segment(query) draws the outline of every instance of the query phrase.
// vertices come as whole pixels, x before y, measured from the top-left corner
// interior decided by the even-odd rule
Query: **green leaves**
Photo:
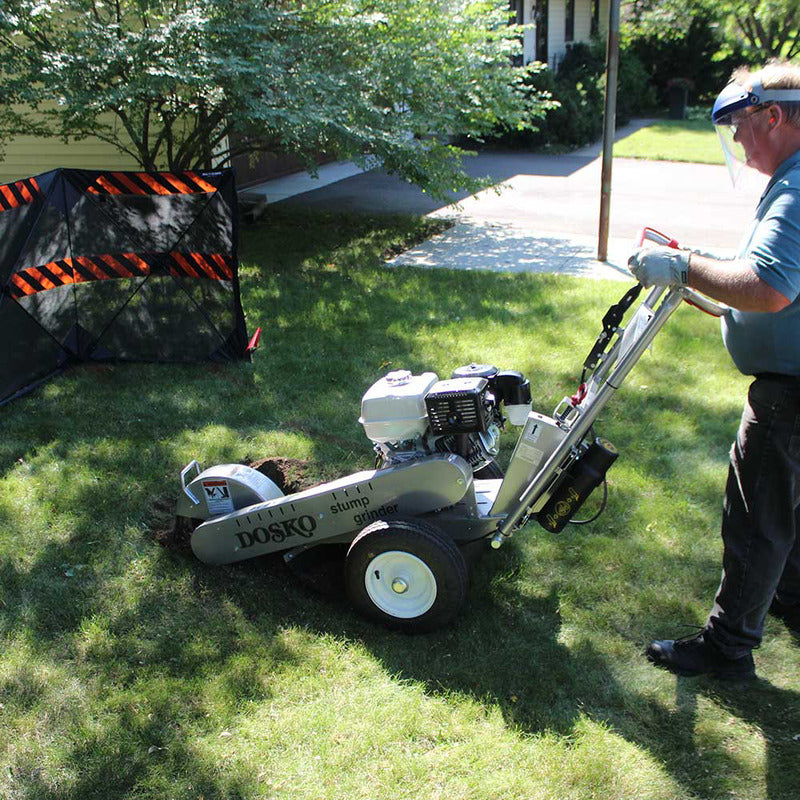
[[[631,23],[628,35],[651,36],[664,39],[681,39],[685,37],[693,20],[699,16],[710,18],[722,33],[728,45],[741,47],[751,63],[761,65],[771,58],[791,59],[800,54],[800,0],[758,0],[754,2],[742,0],[646,0],[632,0],[628,5],[628,17]]]
[[[33,121],[65,139],[95,134],[134,156],[144,168],[184,169],[209,165],[226,157],[279,149],[294,152],[311,165],[318,150],[364,163],[371,159],[438,195],[471,184],[460,165],[459,150],[438,140],[463,133],[479,139],[500,124],[523,129],[544,112],[546,95],[523,88],[524,70],[512,67],[511,57],[519,50],[519,32],[508,25],[507,5],[501,0],[381,0],[195,0],[60,0],[50,3],[9,0],[0,13],[0,43],[7,71],[0,73],[0,97],[14,97],[16,109],[0,118],[0,141],[30,130]]]

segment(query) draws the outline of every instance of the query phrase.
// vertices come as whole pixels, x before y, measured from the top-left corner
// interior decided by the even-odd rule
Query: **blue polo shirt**
[[[724,343],[738,369],[745,374],[768,372],[800,376],[800,150],[783,162],[775,172],[759,202],[753,222],[743,238],[737,257],[748,262],[759,277],[790,300],[790,304],[779,312],[747,312],[731,309],[722,318],[722,334]]]

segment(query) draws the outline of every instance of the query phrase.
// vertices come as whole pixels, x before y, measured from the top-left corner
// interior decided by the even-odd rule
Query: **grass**
[[[745,688],[676,678],[646,665],[640,651],[652,636],[682,634],[681,624],[702,624],[717,585],[720,557],[717,527],[729,445],[745,387],[722,350],[715,322],[687,308],[677,312],[596,426],[623,454],[610,473],[609,508],[595,524],[553,535],[532,524],[476,566],[465,611],[452,627],[420,638],[395,635],[356,618],[341,598],[316,596],[285,572],[279,557],[214,568],[155,543],[151,532],[178,491],[178,470],[194,456],[206,463],[280,456],[302,459],[315,481],[371,466],[371,448],[357,423],[360,395],[391,366],[443,374],[472,359],[521,370],[531,379],[536,409],[546,412],[571,391],[607,306],[622,294],[619,284],[555,277],[381,267],[382,254],[428,232],[419,220],[279,217],[244,232],[242,295],[251,329],[261,323],[266,332],[254,364],[182,366],[120,365],[75,369],[0,411],[0,798],[82,800],[94,798],[295,798],[300,800],[462,798],[791,800],[800,782],[798,640],[771,618],[756,662],[761,680]],[[509,455],[514,435],[505,433],[503,458]]]
[[[718,138],[711,124],[707,119],[670,120],[664,119],[640,130],[614,143],[614,157],[689,162],[711,164],[725,164]]]

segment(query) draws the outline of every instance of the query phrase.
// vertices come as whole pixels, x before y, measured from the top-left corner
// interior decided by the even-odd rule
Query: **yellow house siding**
[[[574,40],[577,42],[588,42],[591,37],[591,21],[592,15],[591,4],[591,0],[575,0],[575,21]]]
[[[0,183],[6,183],[61,167],[76,168],[128,170],[137,169],[138,165],[131,157],[123,154],[110,144],[91,138],[66,144],[57,138],[42,138],[30,136],[24,136],[12,140],[3,148],[4,153],[0,160]]]
[[[557,70],[566,51],[565,34],[566,9],[565,0],[550,0],[549,7],[548,30],[548,64],[551,69]]]

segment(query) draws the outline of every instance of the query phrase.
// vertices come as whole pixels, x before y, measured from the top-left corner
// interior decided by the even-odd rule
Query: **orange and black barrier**
[[[177,277],[206,278],[217,280],[232,280],[235,266],[231,258],[219,254],[185,253],[173,252],[168,254],[170,261],[170,273]]]
[[[202,278],[216,280],[232,280],[236,263],[231,257],[216,253],[210,254],[186,252],[171,252],[157,255],[128,253],[112,255],[84,256],[63,259],[34,267],[28,267],[13,274],[10,281],[10,294],[15,299],[34,294],[61,286],[99,280],[146,277],[152,274],[170,274],[174,277],[185,278]]]
[[[86,187],[85,192],[97,195],[165,195],[211,193],[216,192],[218,188],[195,171],[154,173],[142,172],[108,172],[97,177]]]
[[[32,203],[40,196],[41,192],[35,177],[22,180],[0,186],[0,212],[9,210]]]
[[[14,347],[0,345],[0,406],[28,391],[75,362],[102,361],[192,362],[205,360],[230,361],[249,357],[247,330],[240,299],[237,256],[239,228],[235,176],[230,168],[204,169],[198,166],[160,172],[143,169],[55,169],[33,176],[18,176],[12,181],[0,180],[0,342],[14,342]]]

